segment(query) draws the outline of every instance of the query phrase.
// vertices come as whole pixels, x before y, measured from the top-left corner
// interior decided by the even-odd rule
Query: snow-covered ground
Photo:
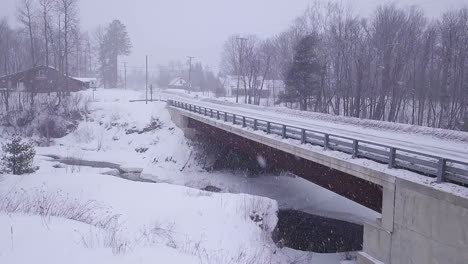
[[[229,172],[207,173],[196,164],[192,147],[179,129],[172,124],[164,103],[131,103],[127,100],[142,98],[142,94],[134,91],[112,90],[98,90],[95,94],[96,101],[91,105],[92,112],[86,120],[81,122],[77,130],[63,138],[56,140],[51,147],[37,147],[36,165],[40,165],[40,170],[33,174],[24,176],[0,175],[0,263],[249,263],[339,263],[343,256],[339,254],[312,254],[277,248],[271,240],[271,232],[276,224],[276,212],[278,207],[299,209],[314,213],[333,216],[358,222],[377,218],[378,214],[301,179],[285,176],[265,176],[253,178]],[[106,161],[126,166],[143,168],[144,177],[158,183],[135,182],[108,175],[101,174],[111,169],[59,164],[47,155],[94,161]],[[208,193],[197,189],[212,184],[230,193]],[[162,126],[148,132],[141,132],[152,121]],[[253,214],[260,214],[263,220],[259,223],[251,220]],[[0,141],[6,140],[7,135],[3,132]],[[92,95],[90,90],[83,95]]]

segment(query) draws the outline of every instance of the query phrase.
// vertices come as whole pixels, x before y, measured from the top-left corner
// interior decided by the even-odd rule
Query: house
[[[47,66],[38,66],[16,73],[0,77],[0,89],[4,90],[7,89],[11,89],[11,91],[42,93],[48,93],[61,91],[64,92],[74,92],[86,89],[87,88],[85,83],[72,77],[67,77],[54,68]]]
[[[168,88],[175,89],[186,89],[188,85],[187,81],[180,77],[178,77],[174,79],[169,83]]]
[[[79,81],[83,83],[86,89],[95,88],[97,88],[97,84],[98,82],[97,78],[93,78],[77,77],[71,77],[74,79]]]

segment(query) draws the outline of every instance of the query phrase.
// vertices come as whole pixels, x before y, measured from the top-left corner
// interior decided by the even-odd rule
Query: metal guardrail
[[[230,122],[235,125],[240,125],[244,128],[251,128],[256,131],[263,131],[269,134],[278,135],[285,139],[294,139],[299,141],[303,144],[310,144],[320,146],[327,150],[333,150],[351,154],[353,158],[365,158],[381,163],[388,164],[388,168],[396,168],[409,170],[427,176],[437,178],[438,183],[448,181],[464,185],[468,185],[468,163],[449,159],[435,155],[431,155],[414,151],[357,139],[314,130],[297,127],[236,114],[173,100],[167,100],[171,106],[182,109],[208,117],[226,122]]]

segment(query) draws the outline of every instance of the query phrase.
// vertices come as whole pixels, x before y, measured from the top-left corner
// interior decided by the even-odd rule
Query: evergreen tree
[[[129,55],[132,45],[128,34],[125,25],[118,20],[114,20],[107,28],[105,33],[101,44],[99,53],[101,65],[101,75],[103,78],[104,83],[108,85],[113,88],[117,87],[118,77],[118,56],[125,55]]]
[[[293,62],[287,72],[285,81],[286,87],[286,92],[283,97],[300,103],[301,110],[307,110],[308,102],[313,95],[317,94],[320,88],[320,73],[322,69],[317,51],[318,45],[318,38],[314,35],[308,35],[300,40],[294,51],[294,57]]]
[[[3,145],[2,149],[4,153],[1,159],[7,173],[12,173],[15,175],[19,175],[27,173],[31,173],[36,170],[33,166],[33,160],[35,156],[36,152],[32,143],[22,142],[22,138],[18,136],[14,136],[10,142]]]

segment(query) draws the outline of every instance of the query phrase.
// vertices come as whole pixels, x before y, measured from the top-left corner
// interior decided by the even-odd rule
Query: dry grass
[[[102,205],[97,202],[92,200],[84,202],[71,198],[60,191],[50,193],[44,190],[35,189],[37,190],[22,190],[7,194],[0,201],[0,212],[35,215],[41,216],[43,219],[48,220],[52,217],[56,217],[63,218],[80,222],[104,229],[113,225],[118,221],[119,215],[113,214],[109,208]]]

